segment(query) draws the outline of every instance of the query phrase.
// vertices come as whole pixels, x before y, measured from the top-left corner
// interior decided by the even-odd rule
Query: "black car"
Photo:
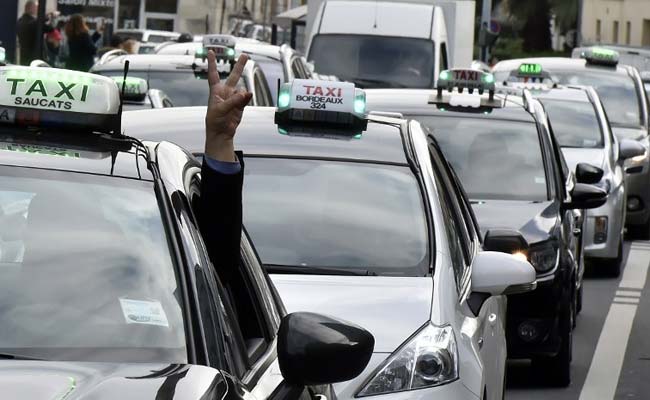
[[[530,247],[528,252],[518,252],[516,242],[511,251],[527,258],[536,269],[538,286],[534,292],[509,296],[507,330],[508,358],[532,358],[536,364],[545,367],[545,375],[557,385],[569,385],[573,326],[582,295],[581,228],[580,210],[603,204],[606,194],[598,188],[576,182],[573,173],[568,170],[560,149],[553,136],[549,122],[541,104],[524,91],[518,96],[495,94],[477,83],[472,94],[455,92],[451,94],[432,91],[399,89],[367,90],[368,109],[379,113],[396,112],[418,121],[430,129],[463,185],[473,205],[481,230],[511,229],[520,231]],[[462,83],[453,81],[453,76],[462,72],[452,71],[441,72],[441,77],[448,77],[448,87],[455,88]],[[475,71],[466,76],[478,75],[478,80],[495,82],[491,75]]]
[[[198,227],[198,217],[194,210],[200,191],[201,169],[197,159],[171,143],[144,143],[120,134],[118,86],[108,78],[68,71],[47,80],[50,73],[22,67],[0,67],[0,116],[6,123],[0,126],[0,368],[2,397],[32,399],[122,398],[127,399],[306,399],[330,395],[329,383],[350,379],[365,368],[375,342],[367,331],[331,318],[310,313],[287,314],[246,235],[242,237],[240,264],[225,282],[222,269],[212,266]],[[32,86],[39,89],[35,95],[30,94]],[[59,99],[52,96],[64,89]]]

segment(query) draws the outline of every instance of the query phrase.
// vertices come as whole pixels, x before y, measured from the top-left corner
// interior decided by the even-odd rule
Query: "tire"
[[[620,276],[621,269],[621,265],[623,260],[623,240],[621,239],[618,246],[618,254],[616,258],[610,259],[602,259],[602,265],[604,269],[608,276],[616,278]]]
[[[560,350],[556,356],[549,358],[541,358],[533,360],[534,373],[543,378],[550,385],[556,387],[568,387],[571,382],[572,341],[573,310],[569,309],[573,306],[571,305],[567,309],[562,312],[562,316],[559,327],[560,331],[560,340],[561,338]]]
[[[583,304],[583,288],[584,282],[583,285],[581,285],[578,291],[577,297],[577,301],[576,308],[577,314],[580,314],[582,310]]]

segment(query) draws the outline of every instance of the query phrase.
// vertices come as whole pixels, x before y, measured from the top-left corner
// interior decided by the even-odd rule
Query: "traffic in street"
[[[124,17],[134,9],[120,1],[70,7],[20,0],[23,11],[15,25],[15,43],[0,42],[0,390],[3,400],[71,400],[121,398],[128,400],[622,400],[647,398],[650,391],[650,304],[646,289],[650,259],[650,43],[638,43],[629,20],[626,45],[620,45],[618,21],[610,44],[603,38],[599,18],[594,41],[587,8],[577,15],[550,0],[515,5],[512,1],[369,0],[316,0],[275,16],[268,31],[266,7],[260,18],[246,7],[225,22],[225,1],[219,26],[210,23],[210,9],[202,27],[175,16],[168,5],[138,3],[145,14],[138,22]]]

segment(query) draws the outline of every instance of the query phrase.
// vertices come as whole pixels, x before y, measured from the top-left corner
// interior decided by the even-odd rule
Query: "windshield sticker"
[[[534,179],[536,184],[546,184],[546,181],[544,177],[535,177]]]
[[[80,153],[77,151],[61,148],[40,145],[18,144],[0,144],[0,150],[10,151],[15,152],[36,154],[45,155],[64,157],[76,158],[80,158]]]
[[[124,317],[127,324],[143,324],[169,327],[169,325],[167,317],[160,302],[153,300],[149,301],[143,300],[136,300],[119,298]]]

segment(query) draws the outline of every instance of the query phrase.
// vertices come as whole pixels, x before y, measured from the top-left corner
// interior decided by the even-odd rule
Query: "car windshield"
[[[141,71],[133,70],[129,71],[129,77],[135,77],[142,78],[148,81],[149,88],[162,90],[170,99],[175,107],[200,106],[206,106],[208,99],[208,82],[203,77],[195,74],[189,69],[184,70],[170,71]],[[120,71],[98,71],[97,73],[107,76],[119,76],[124,72]],[[238,84],[238,89],[247,89],[243,77]],[[222,75],[223,78],[228,75]]]
[[[587,68],[578,70],[564,71],[560,70],[552,72],[552,75],[558,79],[561,84],[592,86],[596,89],[601,99],[606,110],[611,124],[615,126],[626,127],[638,127],[643,124],[641,113],[642,107],[642,99],[637,90],[634,80],[625,73],[616,73],[611,70],[600,70],[592,68]]]
[[[603,136],[596,111],[592,104],[588,102],[569,101],[561,100],[540,99],[542,102],[548,114],[556,138],[561,147],[592,148],[603,148]]]
[[[548,198],[546,176],[538,132],[534,123],[520,122],[505,120],[451,116],[412,116],[432,130],[445,156],[458,175],[469,197],[473,199],[486,199],[543,201]]]
[[[264,264],[301,267],[326,267],[354,271],[365,270],[372,274],[391,276],[424,276],[428,271],[428,236],[426,226],[427,221],[417,180],[408,167],[363,163],[321,160],[248,158],[244,188],[244,222]]]
[[[57,171],[47,171],[30,168],[0,167],[0,305],[0,352],[24,355],[48,360],[187,363],[187,355],[183,313],[180,303],[181,295],[152,182]]]
[[[378,36],[328,34],[315,36],[310,47],[309,60],[314,62],[317,74],[334,75],[342,80],[354,82],[357,86],[365,88],[389,88],[394,87],[417,88],[433,88],[434,64],[434,43],[430,40],[425,39]]]
[[[274,106],[277,100],[278,92],[278,81],[283,84],[286,80],[283,65],[281,61],[272,59],[267,57],[253,55],[252,57],[262,70],[267,80]]]

